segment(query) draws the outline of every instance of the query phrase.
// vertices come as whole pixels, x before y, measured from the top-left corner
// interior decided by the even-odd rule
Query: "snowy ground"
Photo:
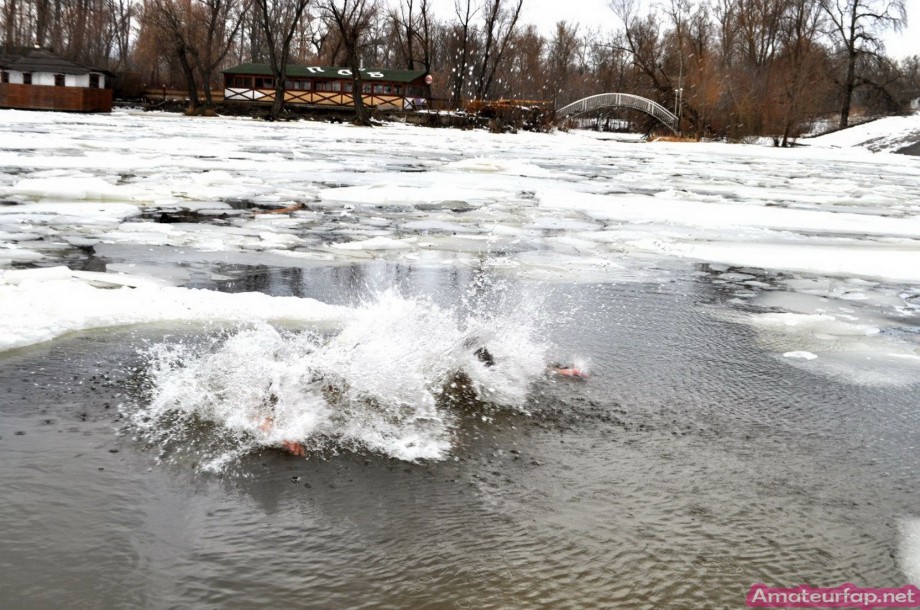
[[[271,124],[245,119],[192,119],[170,115],[127,113],[97,116],[1,111],[0,120],[0,266],[0,291],[5,315],[0,323],[0,349],[21,347],[74,330],[151,321],[256,318],[331,322],[345,314],[318,302],[296,302],[260,295],[226,295],[188,289],[221,278],[216,264],[300,267],[383,259],[436,267],[485,265],[518,278],[546,282],[667,281],[674,273],[706,273],[734,294],[733,307],[712,312],[755,327],[765,346],[791,363],[859,383],[909,383],[920,373],[920,159],[890,153],[919,137],[920,116],[887,119],[807,142],[793,150],[726,144],[647,143],[584,132],[506,136],[392,125],[372,130],[316,123]],[[120,260],[100,272],[81,271],[75,262],[92,250]],[[258,209],[303,204],[303,210],[265,215]]]

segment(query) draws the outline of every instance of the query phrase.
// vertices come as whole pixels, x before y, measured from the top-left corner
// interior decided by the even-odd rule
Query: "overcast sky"
[[[580,23],[582,30],[588,28],[606,31],[616,28],[618,23],[609,7],[609,0],[524,0],[521,20],[524,24],[533,23],[547,36],[551,36],[556,22],[563,20],[573,23]],[[920,0],[906,0],[908,11],[909,27],[900,34],[890,33],[886,36],[886,45],[890,56],[898,59],[909,55],[920,54]],[[453,16],[454,0],[434,0],[438,14],[444,18]],[[647,6],[652,0],[644,0]]]

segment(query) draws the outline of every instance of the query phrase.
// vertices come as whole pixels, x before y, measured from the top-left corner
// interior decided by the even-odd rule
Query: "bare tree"
[[[671,77],[664,70],[665,47],[661,33],[662,26],[655,14],[649,14],[643,18],[638,15],[638,2],[634,0],[611,0],[610,7],[623,25],[621,35],[614,45],[628,54],[632,60],[634,66],[646,82],[640,85],[650,89],[655,97],[665,97],[659,101],[664,101],[674,92]]]
[[[414,23],[416,18],[414,14],[415,0],[401,0],[397,9],[391,9],[389,16],[395,36],[395,42],[401,57],[402,63],[411,71],[414,67],[414,46],[415,42]]]
[[[375,0],[325,0],[322,6],[332,24],[336,29],[340,37],[352,78],[352,95],[355,111],[355,123],[366,126],[371,126],[370,116],[363,100],[363,83],[360,59],[360,55],[367,34],[378,9]]]
[[[669,13],[675,25],[675,31],[671,38],[671,42],[678,66],[678,108],[683,128],[688,127],[694,130],[698,139],[711,131],[723,99],[724,74],[719,71],[720,62],[711,5],[702,1],[695,6],[691,3],[674,0]]]
[[[145,22],[162,33],[170,46],[174,57],[178,60],[186,88],[189,104],[187,112],[191,114],[198,111],[200,104],[198,93],[198,84],[192,64],[192,60],[190,56],[191,33],[188,27],[192,22],[191,9],[191,2],[186,0],[150,0],[145,4],[144,17]]]
[[[16,23],[19,13],[17,5],[17,0],[6,0],[3,7],[3,15],[4,49],[8,52],[12,50],[17,44],[18,40]]]
[[[430,7],[430,0],[421,0],[419,8],[419,15],[416,27],[416,34],[421,50],[421,63],[426,73],[430,72],[432,60],[432,40],[433,18]]]
[[[487,0],[483,10],[483,33],[484,37],[476,82],[476,97],[481,99],[486,97],[490,92],[495,75],[501,62],[505,55],[509,43],[512,39],[523,4],[523,0],[517,0],[509,11],[503,0]]]
[[[200,0],[200,12],[196,29],[196,40],[190,45],[189,50],[202,81],[205,97],[205,105],[209,108],[213,107],[211,88],[214,73],[228,54],[245,15],[249,8],[249,0]]]
[[[182,71],[188,93],[189,113],[197,113],[199,104],[198,89],[200,83],[204,93],[206,108],[213,108],[211,87],[214,73],[228,53],[248,7],[248,0],[147,0],[145,18],[164,33],[169,40]]]
[[[820,0],[821,7],[828,16],[830,26],[828,32],[842,53],[845,63],[845,75],[841,83],[842,95],[839,127],[846,128],[849,124],[853,95],[857,85],[857,66],[860,56],[877,54],[884,48],[880,33],[886,29],[901,30],[906,23],[906,10],[904,0]]]
[[[557,22],[554,35],[550,43],[547,59],[549,77],[552,84],[552,97],[554,104],[558,106],[558,99],[568,87],[570,77],[573,71],[579,44],[577,37],[578,26],[570,26],[565,20]],[[574,100],[563,98],[566,103]]]
[[[531,24],[522,28],[520,32],[515,36],[514,45],[514,51],[509,68],[509,74],[501,79],[507,84],[506,91],[511,95],[530,100],[543,99],[546,95],[549,77],[546,62],[546,41],[539,33],[536,27]]]
[[[776,72],[781,30],[787,4],[786,0],[720,0],[715,10],[722,39],[719,46],[722,55],[720,69],[725,82],[726,102],[722,113],[729,119],[723,122],[728,126],[728,136],[737,137],[779,131],[778,107],[775,101],[778,76]]]
[[[818,48],[818,39],[822,22],[822,14],[817,0],[789,0],[784,19],[781,36],[783,47],[780,58],[782,98],[782,137],[781,146],[788,147],[791,138],[796,136],[801,123],[814,111],[815,87],[821,54]]]
[[[462,97],[469,66],[470,54],[471,22],[473,17],[479,9],[473,5],[472,0],[454,0],[455,13],[458,19],[457,36],[457,55],[454,67],[454,84],[452,94],[452,104],[454,108],[460,109]]]
[[[290,56],[292,41],[301,24],[305,12],[310,0],[255,0],[261,24],[262,33],[266,42],[269,65],[273,75],[275,93],[270,115],[272,120],[278,119],[283,111],[285,99],[287,68]]]
[[[117,62],[114,67],[116,71],[123,70],[128,66],[131,50],[131,40],[133,29],[133,21],[136,15],[136,11],[134,6],[130,0],[112,0],[114,23],[115,46],[117,54]]]
[[[416,69],[416,64],[421,64],[426,72],[430,71],[431,63],[431,33],[432,25],[431,4],[430,0],[400,0],[398,9],[391,9],[389,17],[394,35],[394,40],[401,62],[407,69],[412,70]]]

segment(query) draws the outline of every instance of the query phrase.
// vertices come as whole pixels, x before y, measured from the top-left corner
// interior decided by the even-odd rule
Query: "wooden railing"
[[[168,101],[174,102],[177,101],[184,101],[188,99],[188,91],[180,89],[156,88],[145,88],[142,92],[142,97],[149,102]],[[224,94],[222,89],[213,89],[211,92],[212,100],[216,103],[224,102]],[[200,89],[197,93],[199,101],[203,102],[205,98],[204,91]]]

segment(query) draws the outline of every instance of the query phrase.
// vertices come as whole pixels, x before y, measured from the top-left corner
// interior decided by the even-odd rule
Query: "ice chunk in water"
[[[899,526],[900,536],[901,536],[899,548],[899,564],[902,571],[910,583],[916,586],[920,586],[920,519],[914,518],[903,520]]]
[[[93,177],[56,177],[54,178],[34,178],[21,180],[12,187],[5,190],[7,196],[24,196],[39,199],[92,200],[127,201],[133,199],[133,193],[102,179]]]
[[[783,354],[784,357],[792,359],[809,360],[813,360],[818,358],[818,356],[810,352],[804,351],[793,351],[791,352],[787,352]]]

